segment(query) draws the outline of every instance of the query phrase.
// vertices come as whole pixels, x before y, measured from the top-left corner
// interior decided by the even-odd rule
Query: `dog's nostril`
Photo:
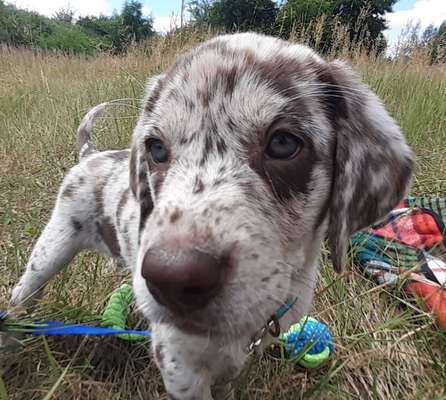
[[[183,289],[183,294],[186,295],[199,295],[203,294],[203,289],[199,287],[187,287]]]
[[[222,264],[227,263],[226,258],[221,258],[193,249],[167,251],[167,249],[154,248],[147,251],[142,264],[142,275],[146,281],[149,289],[156,301],[173,309],[197,309],[206,306],[222,287],[227,266]]]

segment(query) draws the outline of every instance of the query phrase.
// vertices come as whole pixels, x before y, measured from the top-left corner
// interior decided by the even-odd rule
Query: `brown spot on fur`
[[[217,150],[220,155],[224,155],[227,151],[227,146],[224,140],[220,138],[216,140],[216,146]]]
[[[119,161],[124,161],[129,159],[129,154],[130,154],[128,150],[122,150],[118,151],[112,151],[114,152],[107,153],[107,157],[114,160]]]
[[[195,182],[193,188],[193,194],[196,194],[200,193],[204,191],[204,185],[200,177],[196,176]]]
[[[96,206],[96,214],[101,217],[104,213],[104,207],[103,190],[105,186],[105,182],[101,182],[97,183],[95,187],[93,192],[95,200]]]
[[[110,219],[111,218],[105,218],[99,223],[97,223],[97,229],[99,234],[110,251],[113,256],[118,257],[120,256],[120,248],[115,227]]]
[[[74,218],[71,218],[71,224],[77,234],[78,233],[83,229],[83,227],[82,223],[78,220]]]
[[[170,216],[170,221],[171,223],[175,223],[182,215],[183,214],[179,211],[181,210],[176,209]]]
[[[155,106],[157,102],[164,87],[165,81],[161,79],[159,79],[155,84],[155,86],[147,99],[144,105],[144,111],[148,114],[150,114]]]
[[[137,198],[137,187],[138,185],[136,173],[137,154],[137,150],[135,146],[134,145],[131,150],[130,157],[129,173],[129,177],[130,187],[135,198]]]
[[[226,180],[222,178],[218,178],[213,182],[213,186],[215,187],[219,186],[224,183],[226,182]]]
[[[64,188],[61,195],[66,198],[71,198],[74,194],[77,188],[78,187],[74,184],[72,183],[68,183]]]
[[[122,194],[118,204],[117,209],[116,217],[118,226],[120,226],[121,218],[123,210],[128,201],[129,197],[130,190],[128,187]]]

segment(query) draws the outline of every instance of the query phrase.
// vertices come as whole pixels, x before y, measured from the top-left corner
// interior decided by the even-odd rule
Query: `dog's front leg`
[[[203,357],[208,341],[204,338],[184,334],[170,326],[162,325],[153,326],[152,348],[155,360],[160,370],[167,393],[170,399],[177,400],[212,400],[211,387],[211,379],[210,372],[206,364],[199,361],[208,357]]]
[[[12,306],[24,305],[36,295],[46,282],[69,263],[76,254],[82,248],[82,240],[81,223],[70,216],[70,211],[69,207],[59,202],[56,206],[51,218],[38,240],[27,263],[25,271],[20,280],[13,290],[11,301]]]

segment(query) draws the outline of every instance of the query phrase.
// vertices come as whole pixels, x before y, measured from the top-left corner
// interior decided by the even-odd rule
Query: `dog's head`
[[[133,276],[137,299],[146,316],[154,322],[166,321],[190,329],[218,334],[251,335],[290,297],[296,296],[303,312],[311,300],[315,282],[315,271],[321,242],[327,234],[334,268],[339,272],[343,263],[350,235],[384,217],[404,195],[410,179],[413,165],[413,155],[395,123],[379,101],[345,64],[338,62],[327,63],[306,47],[255,34],[237,34],[208,41],[180,59],[164,74],[155,77],[149,82],[141,116],[134,132],[130,172],[131,188],[140,205],[141,212],[138,263]]]

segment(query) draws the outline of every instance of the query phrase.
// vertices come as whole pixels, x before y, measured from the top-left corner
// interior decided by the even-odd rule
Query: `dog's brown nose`
[[[168,251],[164,249],[154,248],[147,251],[144,257],[142,267],[142,275],[146,281],[147,286],[156,301],[176,312],[191,311],[205,307],[223,286],[223,282],[225,265],[221,258],[196,250],[178,250]]]

